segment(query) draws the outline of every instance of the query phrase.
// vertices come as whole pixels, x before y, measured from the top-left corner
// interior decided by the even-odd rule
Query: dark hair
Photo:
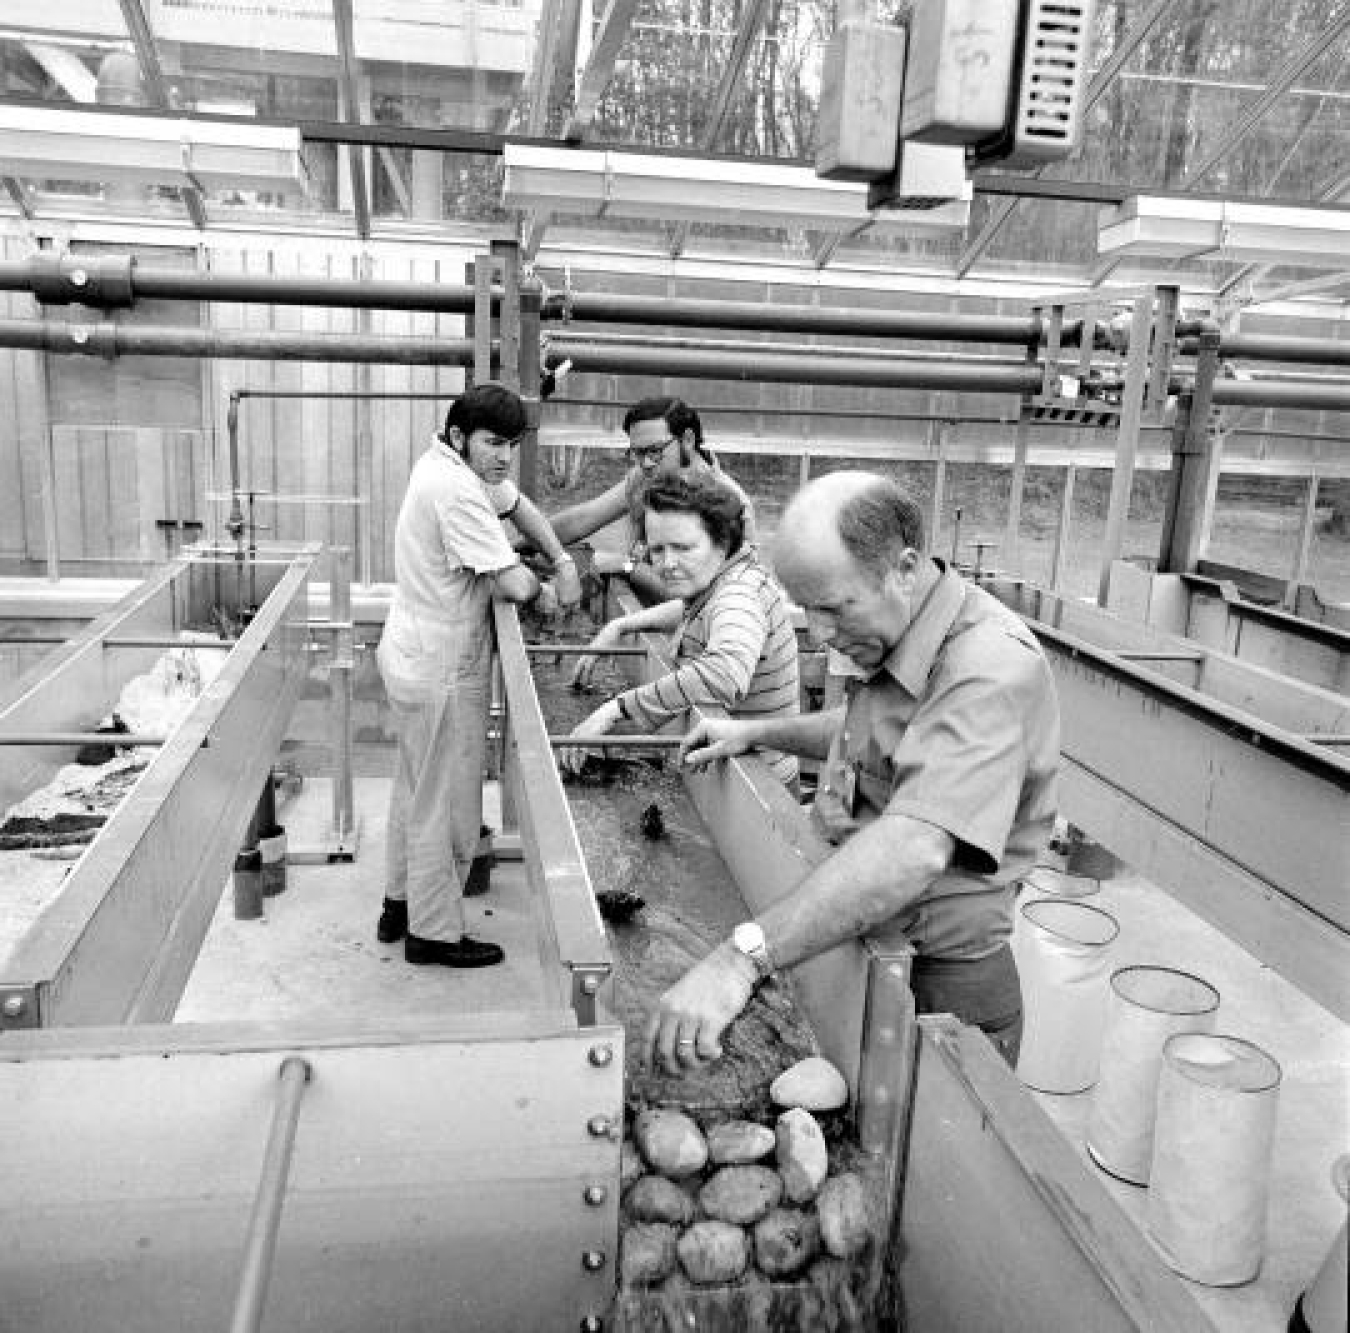
[[[899,565],[901,555],[908,547],[922,552],[925,548],[924,520],[919,506],[900,486],[887,478],[876,477],[872,482],[840,506],[837,517],[837,528],[842,544],[856,563],[879,579]]]
[[[466,439],[477,430],[485,429],[505,438],[516,438],[528,427],[528,417],[524,403],[518,394],[501,384],[489,381],[470,387],[451,403],[446,415],[443,430],[443,439],[449,444],[451,427],[459,428]]]
[[[695,448],[710,462],[704,446],[703,428],[698,413],[679,397],[645,397],[626,411],[621,427],[626,434],[635,425],[644,421],[663,420],[675,438],[681,439],[686,431],[692,432]]]
[[[729,555],[738,552],[744,543],[745,523],[743,499],[725,484],[710,476],[676,477],[656,479],[644,489],[640,497],[645,519],[646,512],[669,513],[691,513],[700,519],[714,545],[723,547]]]

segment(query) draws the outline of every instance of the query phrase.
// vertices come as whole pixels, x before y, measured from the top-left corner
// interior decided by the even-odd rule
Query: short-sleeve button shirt
[[[901,932],[921,955],[970,960],[994,953],[1010,935],[1014,885],[1030,868],[1051,833],[1055,813],[1059,744],[1059,711],[1049,668],[1034,637],[1019,616],[939,562],[941,573],[894,651],[873,675],[851,680],[845,726],[833,742],[815,806],[816,823],[835,842],[865,823],[901,814],[945,829],[957,844],[952,864],[917,901],[876,933]]]

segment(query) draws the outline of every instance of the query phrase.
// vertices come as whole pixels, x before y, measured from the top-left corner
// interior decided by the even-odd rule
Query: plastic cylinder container
[[[1252,1280],[1259,1273],[1264,1249],[1270,1156],[1274,1137],[1281,1073],[1279,1063],[1253,1043],[1230,1035],[1185,1033],[1170,1037],[1164,1045],[1146,1212],[1147,1226],[1166,1263],[1187,1278],[1211,1286],[1237,1286]]]
[[[279,825],[260,831],[257,846],[261,857],[261,886],[264,897],[275,897],[287,889],[286,852],[287,844],[285,828]]]
[[[263,914],[263,899],[261,869],[262,859],[258,848],[240,850],[236,857],[233,872],[233,899],[235,919],[244,920],[260,918]]]
[[[1350,1274],[1347,1270],[1350,1259],[1350,1231],[1344,1216],[1326,1257],[1310,1284],[1299,1299],[1288,1325],[1289,1333],[1345,1333],[1347,1326],[1347,1291],[1350,1287]],[[1332,1184],[1340,1195],[1343,1214],[1350,1200],[1350,1153],[1337,1159],[1331,1170]]]
[[[1025,1018],[1017,1072],[1025,1085],[1040,1092],[1068,1094],[1086,1091],[1096,1081],[1107,994],[1111,945],[1120,931],[1115,918],[1099,908],[1062,898],[1046,897],[1022,904],[1023,934],[1017,958],[1022,984]]]
[[[1086,1150],[1100,1167],[1122,1180],[1138,1185],[1146,1184],[1151,1163],[1158,1083],[1161,1071],[1163,1046],[1169,1037],[1182,1032],[1212,1032],[1220,1000],[1219,992],[1209,983],[1186,972],[1159,966],[1132,966],[1115,971],[1111,976],[1099,1071],[1086,1133]]]
[[[1017,907],[1040,898],[1058,898],[1076,901],[1089,901],[1100,892],[1100,881],[1092,877],[1068,874],[1062,868],[1038,863],[1019,883],[1016,898]],[[1026,927],[1020,910],[1013,913],[1013,928],[1010,943],[1021,968],[1021,954]]]

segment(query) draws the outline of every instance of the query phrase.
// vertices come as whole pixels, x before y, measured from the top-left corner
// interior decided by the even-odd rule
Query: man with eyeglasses
[[[666,599],[664,584],[647,562],[641,522],[641,493],[652,481],[679,476],[711,475],[735,493],[742,502],[746,543],[755,543],[753,507],[747,494],[724,470],[705,442],[700,417],[690,405],[676,397],[647,397],[628,409],[621,425],[630,442],[627,454],[631,467],[623,479],[597,497],[552,515],[552,529],[565,546],[580,541],[619,519],[626,521],[620,549],[596,551],[594,567],[598,574],[623,574],[647,606]]]
[[[491,604],[494,597],[517,603],[530,602],[540,594],[540,580],[521,562],[502,526],[503,510],[537,543],[552,551],[568,600],[581,591],[570,565],[554,533],[509,479],[510,465],[527,421],[525,405],[514,391],[488,382],[469,389],[449,406],[443,430],[413,466],[395,529],[395,592],[377,656],[391,704],[398,754],[387,829],[387,875],[377,935],[382,944],[403,940],[406,961],[471,969],[500,963],[505,955],[499,945],[466,934],[462,899],[480,843],[483,770],[492,661]]]

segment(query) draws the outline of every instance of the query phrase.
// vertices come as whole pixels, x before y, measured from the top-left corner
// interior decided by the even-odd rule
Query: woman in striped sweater
[[[785,716],[799,712],[797,644],[783,591],[758,560],[755,548],[745,542],[742,498],[711,475],[657,479],[643,494],[643,524],[653,569],[660,575],[670,600],[609,622],[592,641],[593,648],[616,646],[625,634],[669,630],[676,663],[672,671],[608,700],[575,729],[575,734],[601,736],[626,719],[643,732],[653,731],[697,705],[717,705],[735,717]],[[790,782],[797,776],[795,757],[766,750],[760,755],[783,781]],[[585,751],[576,748],[559,755],[564,767],[576,773],[585,762]],[[580,683],[588,681],[589,669],[581,670]]]

